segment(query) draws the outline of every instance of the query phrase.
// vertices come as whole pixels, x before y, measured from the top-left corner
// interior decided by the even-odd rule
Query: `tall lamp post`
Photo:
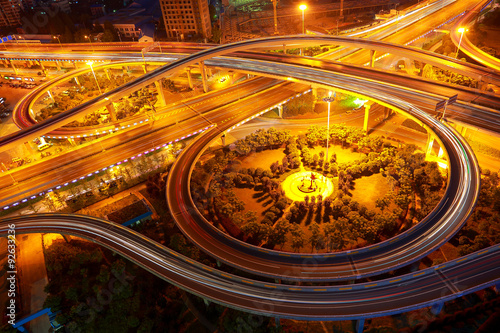
[[[59,38],[60,35],[56,35],[52,37],[55,39],[57,39],[62,50],[63,48]]]
[[[93,46],[92,42],[91,41],[91,35],[87,36],[86,34],[84,37],[84,38],[89,40],[92,50],[92,52],[95,52]]]
[[[16,35],[12,35],[16,41],[16,43],[18,43],[18,39],[17,38],[23,39],[24,41],[24,43],[27,49],[30,50],[30,49],[27,42],[25,38],[21,36],[20,35],[16,37]]]
[[[87,62],[86,64],[90,66],[92,72],[96,82],[98,88],[101,95],[102,95],[102,92],[96,77],[95,73],[93,69],[93,62],[91,61]]]
[[[327,137],[326,154],[325,159],[328,163],[329,160],[328,159],[329,139],[329,131],[330,113],[330,104],[333,100],[334,102],[334,97],[332,97],[332,91],[329,91],[328,97],[323,98],[323,102],[324,101],[328,103],[328,107],[327,126]]]
[[[460,37],[458,46],[457,51],[455,58],[457,58],[459,53],[460,47],[464,33],[469,30],[467,29],[462,27],[457,30],[460,34],[461,32],[461,37]]]
[[[308,7],[304,4],[301,4],[299,7],[299,8],[302,12],[302,34],[305,34],[305,9]]]
[[[273,5],[274,19],[274,34],[277,35],[278,35],[277,22],[277,8],[276,10],[277,2],[279,0],[271,0]]]

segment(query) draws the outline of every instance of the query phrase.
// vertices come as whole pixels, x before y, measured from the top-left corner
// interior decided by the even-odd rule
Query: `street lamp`
[[[304,17],[305,9],[308,7],[305,4],[301,4],[299,7],[299,8],[302,12],[302,34],[305,34],[305,25],[304,21],[305,21]]]
[[[277,35],[278,35],[277,22],[277,9],[276,11],[277,1],[279,0],[271,0],[273,5],[274,21],[274,34]]]
[[[460,47],[464,33],[469,30],[467,29],[462,27],[457,30],[457,31],[462,34],[461,35],[458,46],[457,52],[455,58],[459,57],[458,56],[458,52],[459,54]]]
[[[92,42],[91,41],[91,35],[89,36],[85,35],[84,37],[85,39],[89,39],[90,44],[92,49],[92,52],[95,52],[93,46]]]
[[[93,62],[91,61],[87,62],[86,64],[90,66],[92,72],[96,82],[98,88],[101,95],[102,95],[102,92],[99,85],[94,71],[92,65],[93,67]]]
[[[26,40],[26,39],[21,36],[20,35],[16,37],[16,35],[12,35],[16,41],[17,45],[18,44],[18,40],[17,38],[23,39],[24,41],[24,43],[27,49],[30,50],[30,49]]]
[[[60,45],[61,49],[63,49],[62,45],[59,38],[60,35],[56,35],[52,37],[55,39],[57,39]]]
[[[329,161],[328,158],[329,140],[329,131],[330,113],[330,103],[335,100],[332,97],[332,91],[329,91],[329,96],[322,99],[326,102],[328,103],[328,107],[327,126],[327,139],[326,152],[326,156],[325,160],[328,162]]]

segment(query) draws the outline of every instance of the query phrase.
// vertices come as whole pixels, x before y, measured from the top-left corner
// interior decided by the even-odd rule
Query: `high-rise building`
[[[15,0],[0,0],[0,26],[15,26],[20,24],[21,20],[21,1]]]
[[[181,39],[198,34],[205,38],[210,38],[212,35],[212,30],[208,4],[208,0],[160,0],[164,22],[167,34],[168,37]]]

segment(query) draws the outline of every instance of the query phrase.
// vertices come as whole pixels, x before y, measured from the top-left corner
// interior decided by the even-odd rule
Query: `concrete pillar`
[[[311,92],[314,98],[315,101],[317,98],[317,89],[316,87],[312,87],[312,91]]]
[[[160,102],[160,106],[164,106],[166,105],[166,101],[165,96],[163,91],[162,86],[160,81],[155,81],[155,86],[157,90],[158,94],[158,98]]]
[[[61,69],[61,63],[58,61],[54,62],[56,63],[56,67],[59,72]]]
[[[67,243],[69,243],[71,240],[71,236],[69,235],[64,234],[60,234]]]
[[[365,110],[364,121],[363,129],[366,134],[368,132],[368,128],[369,112],[371,106],[366,104],[364,106]]]
[[[374,67],[375,60],[376,58],[376,51],[374,50],[370,50],[370,67]]]
[[[203,90],[205,93],[209,91],[208,90],[206,74],[204,63],[205,62],[201,61],[199,62],[199,66],[201,74],[203,86]]]
[[[287,53],[286,50],[286,44],[283,44],[283,53],[286,54]]]
[[[187,69],[187,76],[188,82],[190,89],[193,89],[193,84],[191,76],[191,71],[189,67]]]
[[[107,68],[104,70],[109,81],[110,80],[111,80],[110,72],[108,68]]]
[[[433,305],[432,305],[431,309],[431,313],[436,316],[440,313],[443,307],[444,303],[445,302],[439,302],[441,303],[437,303]]]
[[[39,61],[39,63],[41,67],[43,73],[48,74],[44,66],[42,61]]]
[[[77,85],[80,86],[81,86],[80,81],[79,83],[78,77],[74,77],[74,79]]]
[[[283,112],[283,107],[282,105],[278,105],[278,114],[280,118],[282,118]]]
[[[75,61],[71,61],[72,64],[74,69],[77,69],[77,66]]]
[[[280,327],[281,326],[280,323],[280,318],[279,317],[275,317],[275,325],[276,327]]]
[[[433,134],[429,133],[428,132],[428,137],[426,147],[426,157],[430,156],[432,152],[433,144],[435,139]]]
[[[142,64],[142,67],[145,74],[147,73],[147,64]]]
[[[229,73],[230,81],[230,85],[233,85],[234,83],[234,74],[236,73]]]
[[[11,60],[9,60],[9,64],[10,64],[13,70],[15,75],[18,75],[18,73],[17,69],[14,65],[13,61]]]
[[[226,133],[224,132],[221,136],[222,145],[225,146],[226,146]]]
[[[383,119],[387,119],[390,115],[391,113],[391,109],[387,107],[384,107],[384,115]]]
[[[500,293],[500,283],[497,283],[494,287],[494,289],[497,294]]]
[[[123,66],[122,69],[123,69],[123,73],[126,74],[127,74],[130,69],[129,70],[129,66]]]
[[[116,115],[116,111],[113,103],[108,103],[110,104],[106,105],[106,109],[108,110],[111,117],[112,121],[117,121]]]
[[[362,333],[364,329],[364,325],[365,319],[363,318],[356,320],[356,332],[358,333]]]

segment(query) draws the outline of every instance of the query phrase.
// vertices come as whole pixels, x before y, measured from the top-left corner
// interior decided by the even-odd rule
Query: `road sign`
[[[457,94],[453,96],[448,99],[448,103],[446,104],[450,104],[455,103],[458,97],[458,94]]]
[[[436,105],[435,111],[437,111],[444,108],[447,102],[446,100],[441,100],[443,101],[438,102]]]

